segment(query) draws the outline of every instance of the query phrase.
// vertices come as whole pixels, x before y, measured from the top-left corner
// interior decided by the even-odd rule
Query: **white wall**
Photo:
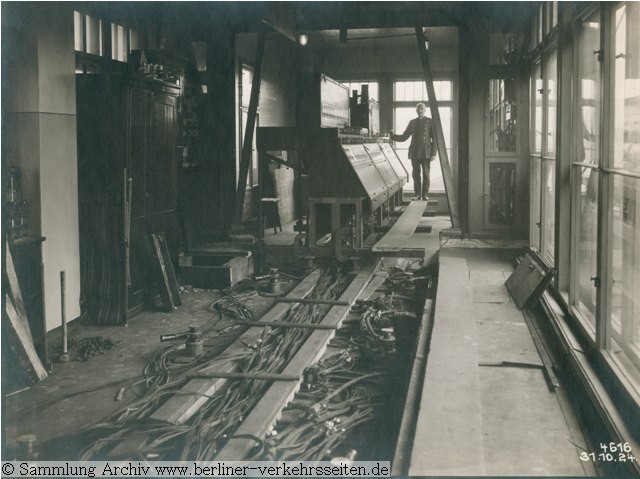
[[[5,25],[10,25],[15,42],[11,42],[10,57],[7,63],[7,85],[10,100],[8,106],[8,164],[22,168],[24,197],[28,204],[28,235],[47,237],[43,245],[45,314],[47,331],[61,325],[60,286],[60,271],[66,272],[66,318],[70,320],[80,316],[80,277],[77,178],[75,72],[75,60],[73,26],[73,8],[71,4],[38,3],[17,5],[3,11]]]

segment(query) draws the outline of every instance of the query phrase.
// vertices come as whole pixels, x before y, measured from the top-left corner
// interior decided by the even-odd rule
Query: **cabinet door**
[[[176,131],[176,99],[172,96],[154,93],[151,97],[150,111],[149,148],[147,170],[148,190],[149,194],[148,201],[148,214],[152,216],[162,215],[163,213],[176,212],[177,179],[175,159]]]
[[[175,151],[177,128],[176,99],[174,95],[149,91],[142,88],[132,88],[130,96],[130,142],[129,165],[133,186],[132,197],[130,267],[131,283],[129,295],[129,311],[135,310],[151,302],[152,287],[154,280],[153,254],[150,245],[150,233],[164,232],[171,251],[175,251],[178,230],[176,214],[177,194],[177,169]]]
[[[130,92],[129,119],[130,126],[129,135],[129,160],[128,165],[129,175],[132,180],[131,211],[131,222],[129,263],[131,283],[129,288],[128,309],[131,310],[143,307],[146,301],[145,291],[148,282],[147,275],[147,258],[150,251],[148,246],[147,207],[147,186],[146,163],[148,143],[149,92],[139,88],[132,88]]]

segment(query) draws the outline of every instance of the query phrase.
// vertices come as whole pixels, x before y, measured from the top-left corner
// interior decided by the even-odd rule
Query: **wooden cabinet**
[[[89,324],[124,324],[128,315],[142,309],[149,304],[154,293],[153,269],[150,233],[164,232],[170,249],[175,254],[179,237],[177,214],[177,166],[176,159],[178,87],[164,83],[103,75],[78,75],[77,80],[78,169],[80,220],[81,274],[81,301],[83,322]]]

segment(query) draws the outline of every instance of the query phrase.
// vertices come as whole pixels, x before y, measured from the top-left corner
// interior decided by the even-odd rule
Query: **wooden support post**
[[[265,42],[265,30],[263,29],[259,35],[254,68],[248,113],[244,134],[239,173],[237,189],[235,209],[235,220],[236,224],[241,224],[248,173],[251,163],[253,139],[256,121],[259,98],[262,66],[264,54]]]
[[[450,216],[453,228],[460,228],[458,213],[456,190],[453,181],[440,117],[427,50],[426,46],[424,33],[422,27],[416,27],[415,30],[427,91],[431,115],[433,122],[436,144],[438,151],[444,182],[445,190],[449,206]]]

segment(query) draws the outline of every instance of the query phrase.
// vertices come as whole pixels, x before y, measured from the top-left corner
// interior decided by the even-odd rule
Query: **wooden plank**
[[[176,278],[175,273],[166,240],[164,232],[160,232],[158,236],[159,243],[164,263],[169,286],[173,301],[175,305],[179,306],[182,304],[181,301],[178,285]]]
[[[427,201],[412,201],[401,216],[392,227],[372,248],[372,252],[393,252],[402,250],[404,246],[413,234],[421,219],[427,204]]]
[[[449,204],[449,208],[452,225],[455,228],[460,228],[460,223],[458,213],[456,189],[454,184],[447,153],[442,126],[430,65],[423,29],[420,27],[416,27],[415,32],[426,84],[430,110],[433,122],[436,144],[438,151],[447,199]]]
[[[183,424],[195,414],[208,400],[216,391],[223,387],[228,379],[222,378],[215,379],[194,379],[188,382],[179,393],[167,400],[160,408],[151,415],[151,419],[167,422],[173,424]],[[229,358],[221,368],[219,365],[213,366],[218,368],[217,372],[233,372],[239,370],[239,360],[233,358],[246,350],[245,344],[254,344],[262,334],[262,330],[257,328],[251,328],[226,349],[220,356],[222,362],[225,358]],[[316,270],[303,279],[289,294],[293,297],[304,297],[310,294],[320,277],[320,272]],[[276,303],[259,321],[278,321],[283,319],[291,306],[284,303]],[[209,371],[214,372],[213,367],[204,368],[198,372],[205,373]]]
[[[381,271],[376,273],[367,286],[362,292],[359,296],[359,300],[365,301],[369,299],[384,283],[389,276],[387,272]]]
[[[169,279],[158,235],[152,233],[151,236],[154,248],[155,256],[159,273],[161,279],[160,290],[160,294],[165,307],[168,310],[172,310],[176,308],[173,296],[169,282]]]
[[[5,242],[6,250],[6,271],[8,282],[8,292],[13,301],[15,309],[20,318],[28,319],[20,287],[10,249],[8,242]],[[28,330],[29,336],[31,339],[31,334],[28,323],[26,325]]]
[[[12,330],[15,334],[18,344],[16,350],[18,355],[26,358],[25,364],[29,369],[27,372],[30,377],[40,380],[45,379],[48,375],[40,360],[35,349],[26,316],[20,315],[8,293],[5,293],[5,309],[8,320]]]
[[[227,443],[215,458],[219,461],[230,460],[241,460],[247,457],[256,443],[251,439],[242,439],[246,437],[255,437],[262,438],[275,423],[282,411],[300,388],[300,381],[292,382],[272,384],[263,397],[246,418],[235,433],[236,439]],[[335,331],[318,330],[313,332],[281,373],[302,376],[304,370],[318,361],[324,353],[329,342],[335,336]],[[380,263],[377,261],[366,266],[359,272],[340,298],[353,304],[369,283]],[[338,327],[349,313],[350,306],[333,306],[320,324],[334,325]]]

